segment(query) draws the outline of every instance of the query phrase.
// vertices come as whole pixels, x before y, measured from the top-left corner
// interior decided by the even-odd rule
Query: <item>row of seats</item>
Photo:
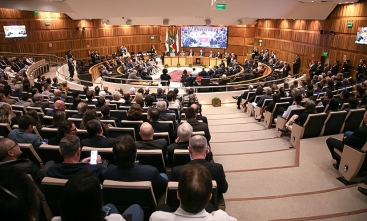
[[[152,185],[150,181],[130,182],[125,182],[109,180],[104,180],[102,187],[102,191],[103,201],[114,204],[119,211],[123,211],[133,204],[139,204],[144,211],[145,216],[148,217],[155,211],[156,211],[157,205],[164,203],[171,207],[172,211],[174,211],[179,207],[180,203],[177,198],[178,182],[168,182],[165,196],[159,203],[155,198],[153,191]],[[60,179],[45,177],[41,184],[45,192],[45,197],[54,217],[59,215],[59,202],[62,192],[63,187],[67,181],[66,179]],[[217,186],[216,181],[213,180],[212,197],[210,202],[213,204],[215,210],[219,209],[217,198]]]

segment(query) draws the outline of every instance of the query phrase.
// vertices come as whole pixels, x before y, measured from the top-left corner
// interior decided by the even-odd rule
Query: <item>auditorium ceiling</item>
[[[90,19],[102,19],[106,24],[115,25],[163,25],[165,20],[165,24],[174,25],[247,25],[255,24],[257,19],[296,19],[325,20],[337,4],[344,4],[358,1],[356,0],[254,0],[135,0],[131,1],[125,0],[0,0],[0,7],[13,9],[45,11],[67,13],[73,20]],[[226,10],[216,10],[217,4],[226,4]]]

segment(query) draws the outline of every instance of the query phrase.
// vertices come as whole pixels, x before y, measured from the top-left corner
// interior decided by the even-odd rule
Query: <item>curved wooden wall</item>
[[[275,51],[276,55],[282,60],[292,63],[296,54],[299,54],[301,58],[301,70],[308,70],[308,64],[312,59],[319,60],[323,52],[327,52],[332,65],[337,59],[342,63],[344,54],[348,60],[351,60],[351,65],[354,67],[358,66],[360,58],[367,59],[367,45],[362,45],[354,44],[358,27],[367,27],[367,3],[338,5],[330,15],[328,19],[324,21],[298,20],[259,20],[256,30],[255,37],[255,45],[260,48],[267,48]],[[347,28],[347,22],[353,22],[353,28]],[[263,39],[262,47],[259,47],[258,39]],[[332,29],[335,33],[335,35],[328,34]],[[320,30],[324,30],[326,34],[320,34]]]

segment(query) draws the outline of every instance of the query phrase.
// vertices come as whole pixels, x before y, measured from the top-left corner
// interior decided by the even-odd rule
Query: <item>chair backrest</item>
[[[22,150],[22,154],[18,157],[21,158],[26,158],[33,162],[34,163],[40,168],[42,169],[44,165],[42,160],[38,154],[33,147],[32,144],[24,143],[19,143],[20,149]]]
[[[186,149],[175,149],[174,152],[173,156],[173,160],[172,167],[183,165],[184,165],[190,162],[191,161],[191,157],[188,150]]]
[[[196,132],[192,132],[192,134],[193,136],[198,135],[205,136],[205,132],[203,131],[194,131]]]
[[[340,133],[341,130],[345,120],[347,113],[346,111],[338,111],[334,112],[329,112],[329,113],[325,121],[325,122],[322,135],[324,136],[329,135],[336,134]]]
[[[255,92],[253,91],[249,91],[247,95],[246,100],[247,100],[251,97],[255,95]],[[248,76],[250,76],[249,74]]]
[[[55,161],[55,163],[60,163],[64,160],[60,153],[58,145],[54,145],[42,144],[39,149],[39,151],[42,157],[43,161],[43,162],[47,163],[49,161]]]
[[[113,117],[120,119],[119,120],[119,121],[124,120],[126,119],[127,115],[126,110],[111,110],[110,112],[110,116]]]
[[[155,198],[153,191],[152,185],[150,181],[130,182],[125,182],[108,180],[104,180],[102,189],[103,201],[111,203],[116,206],[119,211],[124,211],[133,204],[139,204],[143,210],[146,217],[150,217],[150,216],[156,209],[157,204]]]
[[[160,139],[162,138],[166,140],[167,141],[167,145],[171,144],[170,137],[169,133],[167,132],[158,132],[160,133],[154,133],[153,136],[154,141],[156,139]]]
[[[138,149],[137,152],[137,161],[139,161],[139,164],[148,165],[150,165],[157,168],[159,172],[165,172],[165,162],[162,150],[158,149],[154,150],[144,150]]]
[[[256,95],[256,96],[254,100],[255,104],[256,103],[260,100],[263,95]]]
[[[24,106],[16,105],[11,105],[13,110],[18,110],[23,112],[24,115],[26,112],[27,112],[25,107]]]
[[[349,108],[349,103],[343,103],[341,106],[340,110],[344,110],[345,108]]]
[[[81,153],[81,159],[88,157],[90,157],[91,153],[92,150],[96,150],[98,151],[98,155],[100,155],[103,160],[108,160],[110,164],[111,163],[115,163],[114,157],[113,156],[112,147],[106,148],[99,148],[93,147],[83,146]]]
[[[48,177],[46,177],[42,180],[41,185],[44,191],[47,203],[49,206],[53,215],[54,216],[58,216],[60,215],[59,208],[59,203],[61,195],[63,191],[64,184],[69,180],[65,179],[60,179]]]
[[[115,120],[106,120],[100,119],[101,122],[107,124],[108,125],[109,124],[113,126],[114,127],[116,127],[116,123]]]
[[[73,122],[78,129],[79,129],[82,121],[82,118],[68,118],[68,120],[73,121]]]
[[[124,128],[134,128],[135,132],[136,141],[137,140],[141,140],[139,132],[140,131],[140,127],[143,122],[144,121],[136,121],[122,120],[121,123],[121,127]]]
[[[17,116],[15,117],[20,118],[22,115],[23,117],[23,111],[17,110],[13,110],[13,113]]]
[[[261,108],[263,108],[269,105],[269,103],[273,100],[271,99],[265,99]]]
[[[45,115],[43,118],[44,124],[48,126],[51,125],[52,125],[53,118],[54,117],[50,116]]]
[[[312,137],[316,137],[320,136],[324,123],[326,119],[327,115],[326,113],[319,113],[317,114],[309,114],[307,119],[305,123],[304,124],[305,129],[303,135],[303,139]]]
[[[31,110],[34,110],[41,113],[44,113],[41,107],[33,107],[30,106],[26,107],[27,112],[28,111]]]
[[[362,109],[352,109],[348,111],[345,121],[344,125],[343,132],[348,131],[353,131],[362,125],[363,120],[363,116],[366,111],[364,108],[360,108]]]
[[[8,135],[12,130],[10,126],[10,124],[6,123],[0,123],[0,136],[7,137]]]
[[[280,108],[283,107],[285,111],[290,105],[289,102],[282,102],[280,103],[276,103],[273,110],[272,115],[272,121],[271,121],[272,123],[274,119],[277,118],[277,114]]]
[[[78,129],[76,135],[77,136],[78,136],[80,140],[86,139],[91,137],[89,135],[87,131],[88,130],[84,130]]]
[[[327,108],[329,107],[319,106],[314,107],[316,108],[317,113],[323,113],[326,108]]]
[[[110,110],[117,110],[117,105],[115,104],[104,104],[108,106],[109,106]]]
[[[291,109],[291,110],[287,118],[288,121],[294,114],[295,114],[299,115],[298,116],[303,113],[304,113],[305,110],[302,106],[301,108],[297,108]]]
[[[57,136],[57,134],[58,128],[54,128],[42,127],[41,132],[43,136],[43,137],[48,138],[56,138]]]
[[[180,206],[180,202],[177,198],[178,184],[178,182],[175,182],[172,181],[168,182],[165,198],[165,204],[166,204],[171,207],[172,211],[174,211]],[[210,201],[214,207],[214,210],[218,210],[217,188],[217,184],[215,180],[212,180],[212,197]]]
[[[108,130],[108,137],[111,138],[117,138],[118,136],[125,135],[131,135],[136,141],[135,133],[135,129],[133,128],[127,128],[113,127],[109,127]]]

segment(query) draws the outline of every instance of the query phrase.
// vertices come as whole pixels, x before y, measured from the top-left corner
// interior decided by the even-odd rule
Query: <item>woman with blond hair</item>
[[[127,112],[127,116],[126,120],[135,121],[145,120],[143,119],[142,110],[142,109],[140,105],[135,103],[134,104],[133,103]]]
[[[60,123],[65,121],[66,119],[66,115],[64,111],[57,111],[53,117],[52,124],[52,126],[50,127],[55,128],[59,128]]]
[[[18,121],[15,114],[13,113],[12,108],[9,104],[5,103],[0,106],[0,123],[6,123],[10,124],[10,127],[14,126],[13,125],[18,123]]]

